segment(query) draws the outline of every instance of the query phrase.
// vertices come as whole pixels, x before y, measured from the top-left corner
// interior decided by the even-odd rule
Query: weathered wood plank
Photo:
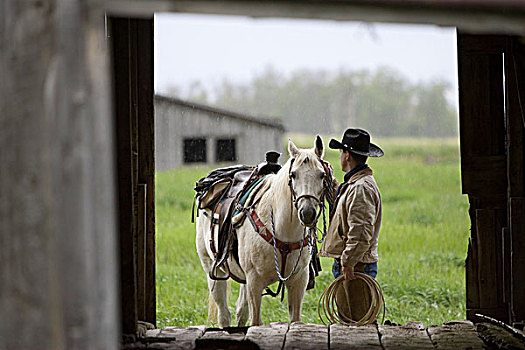
[[[460,126],[462,191],[466,194],[491,198],[495,195],[505,195],[506,185],[505,139],[503,82],[502,55],[506,41],[505,36],[466,35],[459,32],[458,39],[458,61]],[[491,179],[497,178],[484,186],[487,177]],[[494,168],[495,173],[490,173],[490,167]]]
[[[108,50],[104,35],[104,11],[94,11],[94,1],[25,1],[8,0],[0,2],[0,143],[0,313],[4,323],[0,330],[0,349],[109,349],[118,346],[118,326],[116,306],[117,281],[116,256],[115,185],[113,155],[113,140],[110,101],[110,76],[107,58]]]
[[[141,243],[141,237],[139,237],[139,215],[138,180],[138,154],[139,150],[138,139],[138,128],[137,79],[137,30],[136,21],[132,19],[128,19],[129,41],[128,40],[129,50],[127,55],[129,71],[128,72],[129,85],[127,91],[129,95],[127,100],[129,112],[130,143],[131,157],[131,188],[129,200],[132,204],[131,217],[132,240],[134,245],[134,259],[136,276],[135,277],[135,285],[123,285],[123,288],[136,289],[136,299],[137,321],[144,321],[144,306],[145,290],[141,288],[143,282],[140,275],[142,267],[140,265],[140,256],[138,255],[143,253],[145,247],[140,247]],[[137,335],[141,330],[137,329]]]
[[[160,339],[164,338],[167,339],[171,339],[167,342],[158,343],[152,344],[148,344],[148,348],[157,349],[181,350],[194,349],[196,340],[204,334],[205,330],[205,326],[194,326],[185,328],[181,327],[168,327],[162,330],[156,337]]]
[[[475,221],[472,225],[471,235],[472,235],[469,239],[466,262],[466,271],[468,271],[466,274],[466,298],[467,304],[469,308],[479,308],[480,303],[479,298],[479,284],[477,278],[478,274],[477,251],[477,244],[475,228]]]
[[[247,327],[227,327],[229,328],[217,329],[207,329],[203,336],[196,340],[196,349],[205,349],[209,350],[218,349],[239,349],[254,350],[258,349],[257,344],[250,339],[246,339]]]
[[[510,293],[511,308],[514,320],[519,321],[525,320],[525,302],[522,293],[525,289],[525,284],[522,277],[525,270],[525,222],[524,218],[525,208],[524,203],[525,199],[525,112],[523,108],[525,99],[525,88],[523,84],[525,76],[525,45],[516,38],[512,38],[509,42],[508,54],[505,55],[505,69],[509,78],[505,80],[507,101],[507,133],[508,175],[509,183],[508,195],[510,204],[509,211],[509,251],[510,279],[505,281],[511,286]]]
[[[514,38],[514,45],[512,54],[513,56],[515,77],[517,85],[517,93],[522,104],[525,99],[525,51],[525,44],[517,38]],[[525,127],[525,114],[523,110],[521,116],[524,129]]]
[[[489,323],[480,323],[476,325],[476,329],[478,333],[478,335],[490,348],[508,350],[525,350],[525,343],[503,328],[499,326]]]
[[[414,0],[410,1],[402,0],[360,0],[331,2],[325,1],[264,1],[253,6],[252,1],[187,1],[165,0],[113,0],[107,2],[109,12],[121,15],[149,16],[156,12],[175,11],[181,13],[191,13],[232,15],[256,17],[279,17],[355,21],[413,23],[457,27],[472,32],[495,33],[523,33],[525,29],[523,22],[522,12],[523,4],[517,0],[497,0],[492,1],[482,0],[475,1],[439,0],[428,1]]]
[[[418,323],[410,323],[403,326],[392,326],[382,325],[378,326],[379,332],[381,335],[381,343],[384,349],[388,350],[391,349],[433,349],[434,346],[429,336],[422,325]]]
[[[462,53],[473,54],[492,54],[495,52],[501,52],[505,49],[506,43],[506,37],[499,35],[469,35],[461,33],[461,35],[458,35],[458,46],[462,48]]]
[[[268,325],[256,326],[250,327],[247,332],[245,339],[250,340],[257,344],[261,350],[265,350],[282,349],[283,347],[286,335],[289,329],[289,324],[284,322],[279,322],[277,323],[272,323]]]
[[[503,155],[497,155],[493,156],[468,156],[462,157],[462,170],[461,172],[463,193],[467,193],[478,197],[491,198],[495,196],[505,196],[506,190],[506,180],[507,168],[506,157]]]
[[[497,261],[497,243],[496,238],[501,230],[496,221],[496,210],[490,210],[478,209],[476,212],[476,227],[478,247],[478,280],[480,292],[480,308],[494,308],[499,307],[498,288],[503,282],[498,278]]]
[[[329,329],[330,349],[333,350],[349,350],[353,349],[372,350],[382,349],[378,330],[376,325],[370,325],[358,327],[346,326],[338,324],[332,324]]]
[[[138,180],[147,186],[145,213],[146,255],[145,276],[146,280],[145,295],[145,321],[155,324],[156,320],[155,252],[155,150],[154,127],[154,105],[153,101],[154,93],[154,46],[153,18],[146,19],[134,19],[137,24],[137,78],[138,118],[139,128],[138,132],[139,152],[139,166]]]
[[[146,305],[145,301],[146,287],[146,202],[147,184],[139,184],[137,190],[138,218],[137,227],[137,314],[138,320],[146,320]]]
[[[510,305],[511,299],[511,259],[510,228],[508,227],[504,227],[501,234],[502,240],[502,255],[501,257],[503,269],[502,274],[503,280],[504,282],[502,288],[503,294],[502,298],[502,302],[507,305]]]
[[[132,335],[136,333],[138,320],[137,311],[136,264],[136,238],[133,233],[133,220],[132,153],[131,117],[130,84],[130,72],[131,68],[129,59],[130,49],[130,20],[125,18],[110,18],[110,25],[113,50],[113,60],[114,82],[115,110],[117,138],[117,167],[118,189],[119,228],[121,293],[120,300],[121,307],[122,333]]]
[[[525,288],[525,277],[524,279],[525,264],[525,198],[510,198],[510,213],[511,217],[510,222],[512,252],[511,259],[512,285],[511,283],[512,307],[514,315],[514,320],[519,321],[525,320],[525,298],[524,294]]]
[[[119,192],[121,258],[121,270],[123,330],[124,334],[132,334],[137,319],[155,324],[156,319],[155,272],[154,182],[153,89],[153,39],[152,20],[145,19],[141,20],[121,18],[113,18],[110,22],[113,42],[117,128]],[[140,186],[144,186],[142,194]]]
[[[0,330],[0,349],[65,347],[64,329],[50,321],[61,298],[60,287],[52,277],[61,277],[55,267],[62,255],[57,251],[56,224],[63,220],[63,216],[56,216],[53,201],[55,195],[59,201],[65,193],[53,188],[54,167],[52,154],[60,161],[62,153],[58,157],[54,154],[52,139],[58,144],[66,142],[67,138],[59,139],[52,134],[53,124],[65,116],[55,116],[54,101],[48,101],[57,88],[50,79],[56,79],[56,66],[53,70],[53,56],[58,54],[53,44],[56,40],[55,30],[57,14],[56,4],[52,2],[41,7],[29,2],[21,3],[11,0],[0,3],[0,68],[2,76],[0,102],[0,205],[0,306],[2,318],[8,320]],[[52,95],[46,98],[41,88],[48,84]],[[71,233],[78,233],[82,229],[74,226]],[[18,29],[18,35],[13,39],[12,32]],[[51,104],[42,109],[44,100]],[[73,293],[66,293],[64,303]],[[74,149],[79,146],[69,139]],[[70,220],[77,221],[77,215]],[[61,98],[71,98],[64,94]],[[28,333],[23,329],[32,329]]]
[[[242,340],[246,337],[247,328],[243,327],[238,328],[236,327],[229,328],[219,329],[213,328],[207,329],[203,336],[199,339],[221,339],[238,340]]]
[[[459,349],[472,350],[485,349],[484,343],[478,336],[475,326],[470,321],[454,321],[445,323],[440,327],[436,326],[427,328],[427,331],[434,344],[437,349],[448,349],[452,350]]]
[[[521,44],[518,40],[509,38],[507,49],[505,56],[505,73],[508,78],[505,81],[506,111],[506,126],[507,138],[506,147],[508,162],[508,197],[521,197],[525,196],[525,149],[524,143],[525,133],[525,112],[522,108],[522,105],[525,101],[520,101],[521,98],[518,84],[525,76],[520,76],[519,71],[524,70],[525,61],[520,61],[520,55],[520,51],[525,51],[525,45]],[[521,91],[522,96],[525,91]],[[521,85],[521,89],[525,88]]]
[[[318,350],[329,349],[328,330],[328,326],[313,324],[308,324],[300,322],[296,322],[291,324],[285,340],[284,350],[301,349],[314,349]]]

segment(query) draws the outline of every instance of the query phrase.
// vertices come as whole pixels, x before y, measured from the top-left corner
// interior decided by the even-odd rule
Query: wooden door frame
[[[523,285],[514,275],[524,268],[522,254],[516,254],[516,247],[523,244],[518,231],[521,224],[512,213],[522,209],[521,196],[507,197],[510,165],[506,155],[511,151],[504,142],[507,132],[502,110],[498,120],[491,118],[494,110],[509,102],[504,100],[501,91],[494,88],[500,76],[488,76],[476,93],[476,86],[471,84],[466,61],[470,57],[492,55],[487,64],[495,73],[504,63],[500,53],[508,49],[509,35],[487,35],[467,54],[462,46],[458,55],[460,88],[460,131],[462,178],[463,192],[469,195],[472,232],[467,261],[467,317],[473,320],[478,312],[509,322],[523,319],[521,311],[513,307],[512,291]],[[140,55],[136,55],[137,45],[148,46],[152,53],[152,33],[149,38],[133,36],[134,22],[140,20],[128,18],[130,28],[128,34],[122,34],[125,47],[114,49],[114,59],[123,63],[121,68],[115,65],[115,90],[117,115],[130,114],[132,121],[116,119],[118,123],[130,123],[131,133],[118,129],[117,145],[128,155],[119,158],[119,173],[125,181],[118,186],[122,205],[120,234],[122,285],[121,309],[124,333],[134,333],[137,319],[155,322],[154,233],[154,203],[150,204],[145,221],[150,225],[146,230],[147,264],[142,263],[137,256],[142,256],[144,236],[138,237],[137,222],[144,215],[138,214],[138,198],[142,199],[147,188],[146,204],[154,200],[154,184],[143,187],[138,182],[137,173],[141,168],[129,153],[134,154],[137,134],[135,129],[139,123],[136,119],[151,112],[133,111],[138,106],[149,106],[150,100],[140,102],[137,98],[146,96],[143,91],[137,95],[138,83],[136,73],[142,65],[153,74],[152,63],[140,63]],[[462,28],[499,33],[503,31],[525,33],[525,8],[509,2],[508,6],[517,6],[514,12],[500,11],[496,3],[482,7],[477,1],[451,6],[445,1],[428,1],[416,10],[393,0],[388,5],[381,1],[339,1],[319,3],[285,1],[254,5],[246,1],[229,1],[213,2],[196,0],[191,2],[171,0],[152,2],[140,0],[125,3],[131,5],[124,11],[117,0],[110,3],[110,11],[132,14],[150,21],[154,10],[239,15],[248,15],[256,17],[287,17],[356,20],[364,17],[368,20],[386,19],[396,21],[448,25],[462,23]],[[497,140],[487,138],[484,150],[474,140],[473,125],[480,121],[466,111],[477,106],[473,101],[483,100],[484,93],[492,93],[487,101],[492,103],[484,115],[484,125],[491,125],[486,128],[496,135]],[[509,24],[501,28],[480,20],[484,18],[498,18],[496,22]],[[153,135],[147,133],[142,140],[149,143],[149,152],[154,152]],[[154,159],[149,164],[153,165],[142,178],[154,178]],[[503,282],[502,287],[479,276],[491,275],[494,281]],[[513,170],[519,156],[518,147],[513,145],[514,159]],[[488,179],[494,180],[491,187],[483,183]],[[519,258],[510,261],[511,251]],[[457,38],[460,47],[462,34]],[[117,39],[121,34],[117,33],[113,40]],[[127,50],[128,54],[116,54]],[[126,90],[127,83],[132,89]]]
[[[115,141],[116,147],[118,205],[120,261],[120,307],[122,333],[132,335],[137,333],[137,321],[143,321],[156,325],[155,243],[155,165],[154,122],[153,18],[128,18],[110,17],[108,22],[112,48],[114,108],[116,129]]]

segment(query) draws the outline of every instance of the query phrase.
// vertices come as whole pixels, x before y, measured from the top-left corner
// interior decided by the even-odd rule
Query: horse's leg
[[[213,300],[216,304],[218,308],[218,322],[220,327],[228,327],[231,323],[231,315],[228,308],[227,293],[227,281],[217,281],[210,279],[208,274],[210,267],[212,264],[212,260],[208,254],[206,247],[206,243],[205,235],[202,229],[202,225],[197,226],[196,244],[197,252],[200,258],[203,269],[206,274],[208,283],[208,289]],[[225,276],[224,272],[217,270],[216,272],[217,276],[221,277]]]
[[[236,303],[236,316],[237,326],[241,327],[245,326],[248,320],[249,315],[249,311],[246,293],[246,285],[241,283],[239,291],[239,296]]]
[[[217,317],[218,323],[220,327],[229,327],[231,323],[231,315],[228,307],[227,288],[227,281],[223,280],[212,280],[208,275],[209,268],[212,264],[212,260],[206,255],[205,257],[201,257],[201,263],[205,272],[207,275],[208,289],[212,299],[217,306],[217,310],[218,314]],[[225,276],[224,272],[218,269],[216,273],[219,278]]]
[[[308,266],[301,271],[299,275],[294,276],[293,279],[289,280],[285,282],[286,287],[288,290],[288,297],[287,297],[289,313],[290,323],[295,322],[300,322],[301,318],[302,306],[304,295],[308,281],[309,275],[309,271]]]
[[[218,319],[219,327],[223,328],[231,326],[231,315],[228,307],[227,288],[227,280],[213,280],[208,277],[208,286],[210,293],[218,308]],[[222,271],[217,271],[217,276],[222,277],[225,275]]]
[[[257,276],[254,274],[247,275],[246,292],[247,293],[249,312],[251,321],[250,326],[257,326],[262,324],[261,317],[261,308],[262,292],[264,287],[258,280]]]

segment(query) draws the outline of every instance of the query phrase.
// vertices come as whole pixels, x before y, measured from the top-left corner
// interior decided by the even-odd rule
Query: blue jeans
[[[374,278],[375,279],[377,275],[377,262],[366,264],[365,263],[364,273]],[[340,259],[334,259],[332,270],[335,279],[341,275],[341,268]]]

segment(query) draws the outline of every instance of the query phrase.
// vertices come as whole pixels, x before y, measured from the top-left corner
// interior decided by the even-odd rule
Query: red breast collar
[[[257,214],[254,209],[249,212],[252,224],[257,227],[254,227],[261,237],[270,244],[273,245],[273,236],[269,230],[266,227]],[[275,237],[276,248],[281,252],[288,252],[302,248],[301,247],[301,241],[291,242],[284,242]],[[308,235],[304,238],[303,247],[305,247],[308,245],[309,239]]]

